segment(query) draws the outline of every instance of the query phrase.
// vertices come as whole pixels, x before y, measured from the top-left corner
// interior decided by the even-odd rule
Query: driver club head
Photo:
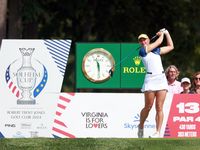
[[[111,68],[109,71],[109,74],[112,78],[113,76],[113,72]]]

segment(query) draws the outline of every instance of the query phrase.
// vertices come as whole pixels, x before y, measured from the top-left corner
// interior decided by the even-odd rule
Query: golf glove
[[[165,35],[169,33],[167,29],[164,28],[159,31],[162,31]]]
[[[162,29],[159,30],[163,32],[167,29],[164,28]]]
[[[163,32],[165,35],[169,33],[167,29],[166,28]]]

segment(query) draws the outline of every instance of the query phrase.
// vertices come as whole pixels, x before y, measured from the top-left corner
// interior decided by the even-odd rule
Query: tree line
[[[72,39],[72,45],[67,66],[66,74],[62,91],[69,92],[75,91],[75,42],[137,42],[137,36],[141,33],[147,33],[150,37],[154,36],[157,31],[162,28],[167,28],[171,34],[175,47],[172,52],[162,57],[164,68],[172,64],[177,66],[180,72],[179,80],[185,76],[192,78],[195,72],[200,71],[200,44],[199,40],[200,36],[200,0],[175,0],[171,1],[141,0],[132,0],[128,1],[120,0],[57,0],[45,0],[41,1],[37,0],[0,0],[0,43],[2,39]]]

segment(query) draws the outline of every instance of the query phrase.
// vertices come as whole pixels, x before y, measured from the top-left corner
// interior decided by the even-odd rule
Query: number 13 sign
[[[194,94],[174,94],[172,103],[168,119],[164,135],[165,138],[184,137],[200,137],[200,95]]]

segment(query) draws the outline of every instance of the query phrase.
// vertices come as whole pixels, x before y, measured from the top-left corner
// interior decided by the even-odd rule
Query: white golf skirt
[[[165,74],[165,73],[161,74],[154,74],[156,75],[150,74],[146,74],[144,81],[144,82],[143,86],[141,90],[142,92],[149,91],[154,91],[163,90],[167,90],[168,92],[168,87],[167,80]]]

